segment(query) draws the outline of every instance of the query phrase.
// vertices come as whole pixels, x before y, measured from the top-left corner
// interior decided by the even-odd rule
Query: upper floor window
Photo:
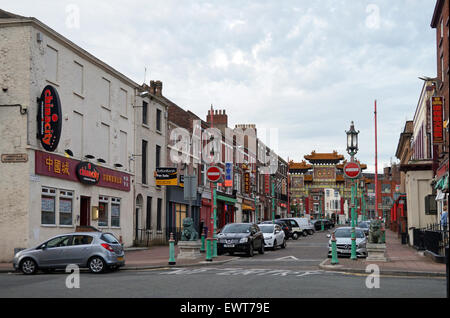
[[[144,101],[143,102],[142,123],[146,125],[148,124],[148,120],[147,116],[148,110],[148,103]]]
[[[156,129],[157,131],[161,131],[161,113],[162,113],[160,109],[157,109],[156,116]]]

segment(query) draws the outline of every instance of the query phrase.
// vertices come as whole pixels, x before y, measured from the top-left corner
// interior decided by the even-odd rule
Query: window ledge
[[[120,117],[126,120],[128,120],[128,117],[125,115],[121,114]]]
[[[147,124],[142,123],[142,127],[147,128],[145,129],[150,129],[150,126]]]
[[[74,228],[74,226],[72,225],[59,225],[59,227],[64,228]]]
[[[58,87],[60,86],[58,83],[50,80],[46,79],[47,82]]]
[[[85,97],[79,93],[78,93],[74,91],[73,90],[73,94],[78,97],[82,99],[85,99]]]
[[[41,224],[41,227],[44,227],[55,228],[58,226],[55,224]]]

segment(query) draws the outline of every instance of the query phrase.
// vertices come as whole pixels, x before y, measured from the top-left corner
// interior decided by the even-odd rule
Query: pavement
[[[349,258],[338,258],[338,264],[334,265],[331,264],[331,258],[324,260],[319,266],[321,269],[333,271],[370,274],[374,271],[366,271],[367,266],[371,264],[375,264],[379,266],[380,274],[385,275],[416,276],[446,277],[446,265],[434,261],[423,253],[407,245],[401,244],[401,240],[397,237],[397,233],[387,229],[385,233],[386,243],[386,254],[387,262],[382,262],[368,261],[365,259],[352,260]]]

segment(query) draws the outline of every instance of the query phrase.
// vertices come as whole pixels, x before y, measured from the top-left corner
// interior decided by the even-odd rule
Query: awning
[[[434,188],[437,189],[445,190],[448,189],[448,175],[445,175],[437,181]]]
[[[255,210],[254,207],[251,206],[246,204],[242,204],[242,210],[250,210],[254,211]]]
[[[235,199],[220,195],[217,195],[217,200],[225,201],[226,202],[230,203],[234,205],[235,204],[237,200]]]

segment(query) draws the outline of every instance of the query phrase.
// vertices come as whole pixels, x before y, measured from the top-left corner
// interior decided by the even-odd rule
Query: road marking
[[[206,272],[220,276],[246,276],[250,275],[261,276],[282,276],[284,277],[289,276],[300,277],[304,277],[312,275],[325,274],[337,274],[335,273],[331,273],[321,270],[306,270],[298,271],[283,269],[255,269],[233,268],[215,268],[207,267],[209,268],[191,269],[174,269],[173,271],[167,272],[159,273],[159,275],[184,275],[205,274]]]
[[[283,260],[294,260],[299,261],[299,259],[293,256],[285,256],[287,257],[283,257],[275,259],[276,261]]]

